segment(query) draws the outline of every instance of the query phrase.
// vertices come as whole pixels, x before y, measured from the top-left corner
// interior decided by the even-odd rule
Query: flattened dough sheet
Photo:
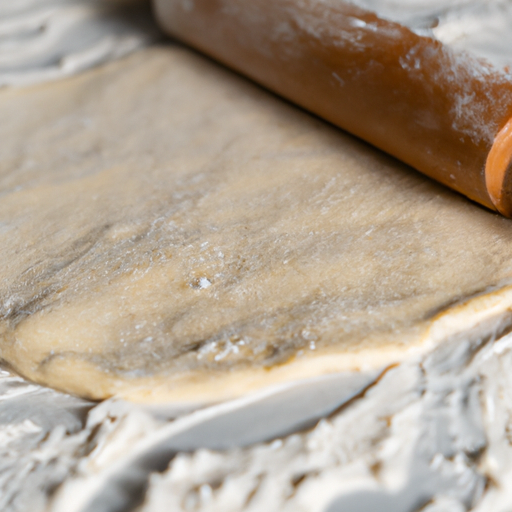
[[[26,89],[0,91],[0,356],[24,377],[85,397],[98,399],[116,395],[143,402],[210,402],[232,397],[272,384],[340,371],[356,371],[386,367],[455,335],[481,329],[491,332],[506,325],[512,297],[508,284],[512,275],[512,223],[440,186],[358,140],[309,115],[189,50],[171,44],[152,48],[71,79]]]

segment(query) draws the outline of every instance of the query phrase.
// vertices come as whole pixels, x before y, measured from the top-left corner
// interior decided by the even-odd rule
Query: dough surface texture
[[[471,329],[506,325],[512,294],[508,287],[512,273],[512,233],[510,221],[476,206],[354,138],[301,111],[187,49],[170,45],[145,49],[125,59],[64,81],[0,93],[0,283],[0,357],[25,378],[94,400],[117,395],[136,401],[210,403],[275,384],[339,371],[373,370],[393,365]]]

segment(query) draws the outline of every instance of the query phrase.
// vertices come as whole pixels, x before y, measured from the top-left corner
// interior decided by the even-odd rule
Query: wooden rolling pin
[[[418,35],[402,25],[379,18],[376,14],[340,0],[154,0],[157,17],[167,32],[297,104],[389,153],[429,176],[476,201],[507,216],[512,217],[512,76],[482,60],[449,47],[432,38]]]

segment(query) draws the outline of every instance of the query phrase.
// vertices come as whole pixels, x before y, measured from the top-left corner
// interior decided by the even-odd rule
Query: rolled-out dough
[[[58,83],[0,92],[0,269],[1,357],[24,377],[71,393],[98,399],[116,395],[138,401],[210,402],[239,395],[267,385],[327,373],[384,367],[474,328],[506,329],[512,296],[508,283],[512,275],[512,224],[440,186],[380,152],[296,108],[189,50],[171,44],[142,51],[128,58]]]

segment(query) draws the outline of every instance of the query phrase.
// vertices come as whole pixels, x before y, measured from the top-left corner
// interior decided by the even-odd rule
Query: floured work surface
[[[86,397],[101,398],[116,394],[140,401],[208,402],[223,399],[276,383],[325,373],[384,367],[462,331],[488,324],[491,331],[512,302],[507,284],[512,274],[512,231],[510,221],[480,208],[368,146],[314,118],[186,49],[170,45],[145,50],[124,60],[66,81],[0,93],[1,187],[0,255],[2,358],[26,378]]]
[[[25,0],[14,2],[10,0],[0,0],[0,87],[28,85],[70,76],[107,61],[119,58],[153,42],[158,38],[158,32],[152,22],[151,9],[148,0]]]

